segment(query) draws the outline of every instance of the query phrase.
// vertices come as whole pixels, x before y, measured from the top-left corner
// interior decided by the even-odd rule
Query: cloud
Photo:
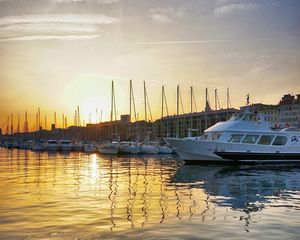
[[[240,0],[217,0],[216,2],[216,6],[214,10],[214,15],[217,16],[223,16],[235,14],[241,14],[247,12],[255,11],[261,9],[266,9],[274,7],[277,4],[272,0],[260,1],[254,0],[250,1]]]
[[[102,4],[111,4],[119,2],[119,0],[47,0],[49,1],[57,3],[73,3],[86,2]],[[2,2],[15,1],[17,0],[0,0],[0,2]],[[40,0],[41,2],[46,0]]]
[[[184,8],[175,8],[171,7],[167,8],[163,8],[157,7],[158,8],[153,8],[149,10],[149,15],[154,22],[168,24],[173,23],[178,19],[183,18],[185,15],[186,17],[186,12]]]
[[[98,38],[101,36],[97,35],[67,35],[63,36],[55,35],[34,35],[32,36],[26,36],[18,37],[6,38],[0,39],[0,42],[13,41],[24,41],[43,40],[69,40],[67,41],[74,40],[86,40]]]
[[[104,15],[82,14],[53,14],[49,15],[32,15],[10,16],[0,18],[0,41],[42,40],[59,39],[66,40],[75,39],[92,39],[99,37],[99,33],[102,31],[101,27],[107,25],[111,25],[119,23],[119,19]]]
[[[86,2],[100,4],[113,4],[119,2],[119,0],[52,0],[53,2],[60,3],[71,3]]]

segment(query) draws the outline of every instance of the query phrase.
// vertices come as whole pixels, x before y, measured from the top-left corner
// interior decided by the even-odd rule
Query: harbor
[[[300,240],[300,47],[300,0],[166,0],[162,1],[134,0],[0,0],[0,240],[115,240],[119,239],[172,240],[198,239],[213,240]]]
[[[103,122],[81,126],[79,106],[75,112],[74,121],[75,125],[68,127],[65,120],[65,128],[56,129],[56,115],[54,115],[54,122],[50,131],[42,129],[40,108],[36,115],[36,121],[39,131],[26,132],[28,124],[27,113],[25,113],[24,132],[19,131],[20,121],[18,117],[17,133],[14,133],[13,116],[9,122],[9,116],[6,125],[6,134],[0,136],[1,147],[27,149],[40,152],[45,151],[57,151],[66,152],[77,151],[112,155],[133,154],[178,154],[183,161],[205,161],[209,162],[226,161],[251,161],[260,163],[273,161],[286,163],[291,161],[296,162],[300,161],[299,143],[300,139],[299,131],[300,121],[300,94],[295,96],[288,94],[284,95],[278,105],[250,104],[250,98],[248,93],[246,105],[236,109],[230,107],[229,88],[226,97],[227,106],[226,110],[220,107],[217,89],[214,90],[215,107],[214,111],[210,104],[208,89],[205,90],[205,109],[200,112],[194,112],[192,108],[196,105],[193,87],[190,88],[190,114],[180,114],[179,107],[183,105],[180,93],[180,87],[177,85],[177,114],[169,116],[164,86],[162,86],[161,105],[161,118],[153,121],[145,82],[143,83],[144,89],[144,111],[145,120],[137,121],[132,81],[130,79],[130,93],[129,114],[120,116],[120,121],[116,117],[115,88],[113,80],[111,87],[111,116],[109,122]],[[165,108],[168,116],[163,116]],[[149,112],[151,118],[147,118]]]

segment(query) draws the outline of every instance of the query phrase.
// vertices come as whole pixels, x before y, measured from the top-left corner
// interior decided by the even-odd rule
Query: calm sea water
[[[108,157],[95,154],[90,155],[81,153],[60,154],[38,153],[22,150],[9,150],[1,148],[0,156],[0,239],[7,239],[134,239],[162,239],[300,239],[300,166],[202,166],[187,166],[173,156],[149,157]]]

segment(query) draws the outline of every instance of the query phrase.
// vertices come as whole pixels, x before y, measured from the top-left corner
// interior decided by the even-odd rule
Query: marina
[[[0,0],[0,240],[43,240],[150,239],[260,240],[300,240],[300,235],[300,50],[300,0],[166,0],[162,1],[134,0]]]

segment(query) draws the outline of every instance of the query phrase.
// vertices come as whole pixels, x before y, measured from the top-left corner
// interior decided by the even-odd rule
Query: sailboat
[[[125,154],[139,154],[140,152],[140,144],[136,141],[128,140],[130,141],[124,141],[120,142],[119,147],[119,152]],[[132,104],[133,106],[135,121],[137,121],[137,118],[135,105],[133,89],[132,80],[130,80],[130,100],[129,119],[129,138],[131,138],[131,129],[132,111]]]
[[[102,154],[117,155],[119,152],[119,146],[118,148],[119,142],[119,135],[114,132],[114,129],[113,122],[116,121],[116,107],[115,100],[114,85],[114,81],[112,81],[112,86],[111,105],[111,115],[110,119],[111,127],[111,133],[113,138],[116,134],[118,137],[118,141],[114,141],[108,144],[105,144],[98,146],[98,152]],[[113,118],[114,115],[114,120]]]

